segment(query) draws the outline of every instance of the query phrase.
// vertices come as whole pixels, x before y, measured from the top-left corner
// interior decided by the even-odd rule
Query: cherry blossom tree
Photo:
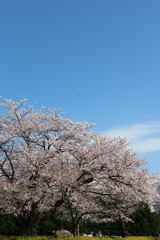
[[[152,206],[155,198],[157,197],[156,188],[158,181],[157,177],[153,175],[148,173],[144,167],[145,161],[137,158],[135,153],[130,149],[129,149],[125,139],[118,138],[114,139],[107,138],[100,135],[96,135],[93,144],[92,148],[95,153],[101,153],[98,157],[94,159],[95,163],[96,164],[92,164],[93,168],[89,171],[92,171],[94,175],[94,179],[93,184],[89,184],[89,188],[87,191],[99,196],[101,201],[104,208],[105,215],[101,217],[102,221],[105,217],[109,221],[113,221],[117,220],[121,223],[122,236],[125,236],[124,228],[123,227],[125,222],[130,220],[130,216],[139,204],[141,202],[146,203],[150,206]],[[89,150],[90,154],[91,154],[92,150]]]
[[[39,214],[56,208],[61,207],[66,214],[70,214],[75,230],[75,235],[79,233],[79,224],[82,218],[90,218],[95,221],[104,220],[106,221],[120,219],[124,221],[129,220],[129,215],[134,211],[134,207],[141,201],[151,205],[155,197],[155,192],[156,178],[143,169],[144,162],[136,157],[135,153],[129,149],[125,139],[117,138],[109,138],[93,132],[89,129],[93,126],[86,122],[78,123],[65,118],[55,109],[48,109],[44,107],[37,111],[33,106],[27,106],[26,99],[18,102],[2,99],[0,106],[5,108],[5,113],[1,115],[0,122],[0,208],[3,212],[16,214],[22,216],[26,219],[24,233],[30,233],[34,231],[39,218]]]
[[[10,111],[1,116],[0,123],[0,181],[1,193],[0,197],[2,200],[0,204],[1,209],[8,213],[12,213],[24,215],[27,218],[30,225],[34,225],[36,213],[46,211],[48,210],[58,203],[62,201],[65,189],[68,185],[73,176],[68,173],[74,173],[74,171],[68,151],[69,146],[87,142],[90,135],[89,129],[90,125],[87,123],[77,123],[62,117],[57,110],[43,108],[40,110],[35,110],[34,107],[22,108],[27,101],[15,102],[11,100],[6,100],[0,105]]]
[[[130,220],[130,216],[140,202],[144,202],[151,206],[156,196],[155,188],[157,183],[157,178],[153,175],[148,173],[143,166],[145,162],[137,158],[135,153],[129,149],[125,139],[118,138],[114,139],[97,134],[91,134],[90,140],[86,146],[79,146],[76,148],[71,145],[69,151],[72,157],[72,164],[74,158],[76,172],[75,172],[73,181],[71,181],[65,196],[75,228],[75,234],[78,233],[78,224],[82,218],[89,218],[95,221],[103,220],[108,221],[113,221],[117,220],[121,223],[122,235],[125,235],[123,227],[124,222]]]

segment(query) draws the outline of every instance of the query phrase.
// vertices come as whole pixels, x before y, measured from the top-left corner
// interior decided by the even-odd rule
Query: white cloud
[[[160,138],[150,138],[148,139],[142,139],[136,142],[132,142],[134,143],[131,142],[132,147],[133,147],[134,150],[140,152],[140,153],[144,153],[156,151],[160,151]]]
[[[111,130],[106,131],[105,133],[107,136],[116,137],[125,137],[130,144],[133,149],[141,153],[151,152],[156,151],[160,151],[160,122],[146,122],[148,123],[131,125],[127,126],[118,128]]]

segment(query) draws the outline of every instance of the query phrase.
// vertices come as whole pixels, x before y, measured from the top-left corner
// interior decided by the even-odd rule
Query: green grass
[[[53,240],[53,237],[51,236],[0,236],[0,240]],[[57,240],[113,240],[113,238],[105,237],[90,237],[84,236],[86,237],[80,236],[78,237],[68,237],[54,238]],[[133,236],[124,238],[126,240],[160,240],[160,237],[150,237]],[[122,238],[120,237],[115,237],[114,240],[122,240]]]

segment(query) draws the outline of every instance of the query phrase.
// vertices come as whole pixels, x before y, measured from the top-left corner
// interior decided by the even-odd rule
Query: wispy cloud
[[[122,127],[109,130],[104,133],[108,136],[115,137],[121,136],[119,137],[125,137],[130,144],[132,148],[136,151],[141,152],[139,153],[144,153],[156,151],[160,151],[160,122],[147,122],[147,123],[131,125],[129,125]]]

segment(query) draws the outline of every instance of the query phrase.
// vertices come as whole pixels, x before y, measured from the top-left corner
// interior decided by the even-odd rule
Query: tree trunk
[[[77,222],[76,223],[74,227],[74,236],[79,236],[80,234],[79,233],[79,229],[80,225],[79,227],[79,221]]]
[[[20,231],[20,235],[26,235],[31,236],[35,235],[33,236],[37,235],[37,228],[40,220],[40,216],[36,216],[36,213],[35,216],[30,216],[27,218],[22,220],[22,226]]]
[[[122,238],[125,238],[126,237],[126,233],[124,224],[122,220],[123,219],[119,219],[119,228]]]
[[[33,235],[37,235],[37,228],[40,221],[40,215],[37,210],[38,201],[37,203],[33,203],[31,209],[32,210],[28,212],[24,212],[23,216],[22,217],[22,224],[20,232],[21,235],[28,235],[32,236]]]

